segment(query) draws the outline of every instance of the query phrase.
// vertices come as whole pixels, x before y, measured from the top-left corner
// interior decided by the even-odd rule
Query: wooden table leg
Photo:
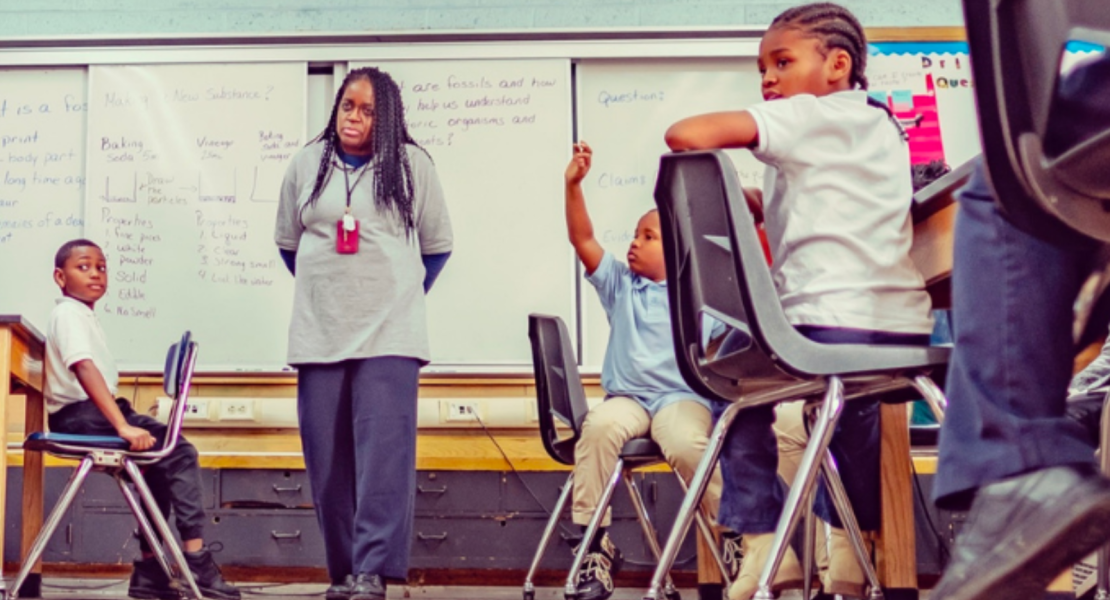
[[[700,530],[695,528],[697,543],[698,594],[700,600],[718,600],[722,597],[723,585],[722,576],[708,543],[719,544],[719,534],[714,534],[714,540],[706,541]]]
[[[888,600],[916,600],[918,596],[916,567],[913,476],[908,424],[908,406],[903,404],[891,405],[883,404],[881,408],[881,457],[882,527],[876,544],[878,577]]]
[[[21,541],[21,558],[27,556],[43,524],[45,472],[44,465],[44,454],[40,452],[25,452],[23,458],[22,532]],[[28,389],[26,400],[25,435],[45,430],[45,408],[42,394],[36,390]],[[41,597],[41,558],[34,567],[19,592],[20,596],[30,598]]]

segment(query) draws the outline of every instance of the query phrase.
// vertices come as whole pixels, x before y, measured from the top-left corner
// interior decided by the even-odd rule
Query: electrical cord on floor
[[[940,532],[936,525],[928,508],[921,484],[919,475],[911,460],[911,467],[913,475],[915,492],[930,529],[936,539],[942,565],[947,563],[950,557],[950,549],[948,543]]]
[[[478,414],[474,411],[473,415],[487,436],[509,466],[511,471],[540,508],[550,517],[552,513],[528,485],[507,454],[496,439],[491,431]],[[646,561],[638,561],[626,556],[624,561],[629,564],[640,566],[654,566],[656,562]],[[674,565],[686,564],[696,559],[696,556],[684,557],[675,556]],[[581,537],[577,534],[568,532],[562,523],[556,525],[566,538],[574,538]]]
[[[549,518],[553,514],[540,499],[536,493],[529,486],[508,456],[491,431],[476,411],[472,413],[486,435],[490,440],[508,465],[511,471],[520,483],[537,504]],[[566,538],[572,538],[579,536],[575,533],[569,532],[562,523],[556,525]]]

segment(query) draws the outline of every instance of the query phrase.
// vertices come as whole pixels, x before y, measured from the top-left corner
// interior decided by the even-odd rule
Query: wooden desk
[[[26,406],[25,432],[42,431],[45,427],[45,408],[42,394],[45,339],[42,334],[20,316],[0,315],[0,442],[6,450],[8,427],[6,409],[12,395],[24,394]],[[29,453],[23,460],[23,478],[21,556],[25,556],[39,531],[43,518],[44,461],[41,453]],[[20,591],[20,595],[26,597],[38,597],[41,580],[41,565],[37,565]],[[2,515],[6,500],[7,451],[0,459],[0,510]],[[0,548],[4,547],[4,532],[0,528]]]
[[[884,588],[889,588],[887,598],[917,598],[916,547],[914,513],[914,495],[907,408],[901,405],[882,405],[881,410],[881,460],[882,526],[876,541],[877,573]],[[915,194],[913,209],[914,241],[910,252],[911,258],[923,276],[935,308],[951,308],[950,280],[953,262],[953,228],[958,208],[953,195],[969,178],[975,161],[969,161]]]
[[[915,194],[912,213],[914,224],[914,240],[910,252],[911,259],[924,278],[935,308],[951,308],[950,280],[954,255],[953,247],[954,237],[953,229],[958,208],[955,199],[955,193],[967,182],[976,161],[971,160],[932,183]]]

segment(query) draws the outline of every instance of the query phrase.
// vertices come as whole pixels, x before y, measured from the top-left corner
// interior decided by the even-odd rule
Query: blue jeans
[[[773,428],[775,407],[768,405],[742,410],[732,424],[725,440],[720,459],[723,487],[718,522],[736,533],[768,533],[774,531],[782,512],[785,497],[784,489],[777,476],[778,452]],[[847,403],[836,428],[830,446],[854,512],[862,530],[878,530],[881,523],[879,404],[877,400],[858,400]],[[928,345],[929,335],[898,334],[885,332],[804,326],[798,326],[800,333],[817,342],[828,344],[867,344]],[[842,526],[823,483],[818,489],[814,510],[819,517],[837,527]],[[714,419],[724,413],[727,403],[713,402]],[[721,352],[727,354],[727,339]]]
[[[1065,416],[1065,399],[1073,363],[1073,303],[1085,278],[1089,275],[1098,244],[1078,235],[1065,242],[1047,242],[1015,228],[1005,219],[993,201],[993,194],[981,163],[959,197],[960,206],[955,229],[955,261],[952,284],[955,345],[946,386],[950,404],[940,436],[940,454],[934,499],[942,509],[966,510],[974,493],[981,486],[1013,476],[1053,466],[1092,463],[1092,450],[1080,425]]]

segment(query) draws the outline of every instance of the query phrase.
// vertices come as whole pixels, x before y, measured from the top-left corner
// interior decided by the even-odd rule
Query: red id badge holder
[[[337,251],[340,254],[353,254],[357,253],[359,245],[359,223],[351,214],[347,213],[337,223],[337,239],[336,237]]]

